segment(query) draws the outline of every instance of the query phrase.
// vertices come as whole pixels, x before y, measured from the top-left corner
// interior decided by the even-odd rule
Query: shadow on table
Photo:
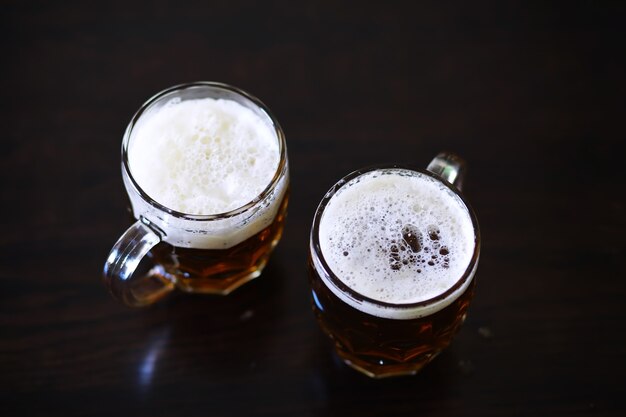
[[[150,307],[151,311],[143,316],[143,328],[148,332],[136,361],[136,386],[139,392],[149,394],[153,384],[159,385],[170,384],[178,379],[189,389],[194,385],[224,384],[253,372],[267,354],[268,345],[276,331],[284,310],[283,295],[284,278],[281,270],[270,261],[262,276],[226,296],[200,295],[175,292],[160,302]]]

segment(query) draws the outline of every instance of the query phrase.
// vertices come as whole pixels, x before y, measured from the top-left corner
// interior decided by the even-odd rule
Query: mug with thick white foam
[[[114,297],[131,306],[140,306],[150,304],[176,288],[188,292],[226,294],[260,275],[273,249],[281,237],[287,209],[289,181],[287,150],[283,131],[266,106],[254,97],[232,86],[213,82],[198,82],[169,88],[149,99],[135,114],[125,132],[122,143],[122,176],[135,222],[114,245],[104,265],[104,281]]]
[[[331,338],[337,353],[346,364],[371,377],[377,378],[416,373],[448,345],[463,322],[473,293],[480,250],[479,228],[474,213],[460,192],[465,163],[455,155],[441,152],[423,171],[394,166],[380,166],[355,171],[337,182],[324,196],[315,213],[310,238],[309,269],[313,311],[323,331]]]

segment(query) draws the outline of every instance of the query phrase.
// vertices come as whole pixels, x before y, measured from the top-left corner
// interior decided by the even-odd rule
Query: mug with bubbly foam
[[[288,162],[284,135],[277,121],[259,100],[234,87],[215,82],[197,82],[173,87],[159,93],[145,103],[134,116],[126,130],[122,144],[122,175],[135,222],[114,245],[104,266],[104,280],[113,295],[128,305],[135,306],[150,304],[175,288],[188,292],[227,294],[241,285],[259,276],[282,233],[287,208],[289,183]]]
[[[312,304],[315,315],[322,329],[332,340],[339,356],[349,365],[367,375],[375,378],[416,373],[448,345],[464,320],[473,292],[480,249],[479,229],[475,216],[458,189],[463,177],[464,163],[455,155],[443,153],[435,158],[424,171],[391,166],[369,168],[353,172],[334,185],[322,200],[315,214],[310,237],[309,273],[312,290]]]

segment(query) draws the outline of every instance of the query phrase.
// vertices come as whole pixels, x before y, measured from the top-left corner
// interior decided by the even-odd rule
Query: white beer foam
[[[279,139],[270,118],[265,119],[233,100],[204,98],[184,101],[173,99],[162,107],[151,109],[144,113],[132,130],[128,150],[129,169],[137,183],[151,198],[167,208],[190,215],[214,215],[238,209],[258,197],[269,185],[277,171],[280,161]],[[130,191],[134,185],[124,176],[125,186],[129,191],[134,217],[146,219],[164,232],[163,239],[174,246],[203,249],[226,249],[244,241],[270,225],[275,217],[288,187],[288,168],[285,164],[283,175],[272,191],[251,210],[217,220],[205,221],[172,216],[161,211],[145,201],[136,193]]]
[[[431,299],[445,293],[462,277],[469,265],[474,249],[474,230],[469,212],[462,200],[439,181],[418,172],[400,169],[386,169],[366,173],[343,185],[332,197],[323,212],[319,227],[319,241],[322,254],[331,270],[343,283],[360,294],[375,300],[395,304],[411,304]],[[433,309],[432,305],[423,311],[394,311],[366,302],[361,302],[345,295],[331,283],[325,280],[327,286],[343,299],[356,308],[370,314],[390,318],[409,318],[429,314],[451,303],[462,291]]]
[[[130,170],[138,183],[149,196],[164,206],[182,213],[200,215],[224,213],[240,207],[250,202],[264,190],[273,178],[279,163],[279,152],[278,141],[274,132],[259,116],[249,109],[232,100],[206,98],[186,101],[173,101],[151,113],[143,116],[139,125],[135,126],[129,149]]]

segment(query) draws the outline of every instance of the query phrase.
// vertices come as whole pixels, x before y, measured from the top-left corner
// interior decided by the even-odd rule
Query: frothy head
[[[144,115],[133,131],[128,152],[130,169],[136,181],[150,197],[164,206],[179,212],[196,215],[206,215],[223,213],[242,207],[261,194],[272,180],[279,164],[280,156],[278,139],[271,126],[251,110],[232,100],[224,99],[203,98],[187,100],[174,99]]]
[[[122,145],[123,180],[129,197],[134,217],[150,224],[160,232],[162,239],[173,246],[202,249],[224,249],[232,247],[259,233],[272,224],[285,200],[289,184],[289,171],[284,134],[277,122],[261,102],[244,92],[228,85],[210,82],[198,82],[173,87],[158,94],[144,104],[136,114],[126,130]]]
[[[419,172],[396,168],[369,171],[333,189],[319,220],[319,244],[322,255],[333,274],[348,287],[359,294],[380,302],[399,305],[414,304],[437,297],[452,288],[465,273],[473,256],[475,244],[474,226],[468,209],[461,198],[440,181]],[[392,310],[384,311],[348,297],[353,306],[368,313],[385,317],[397,318]],[[338,291],[334,284],[324,281],[331,290]],[[415,314],[429,313],[424,311]]]

